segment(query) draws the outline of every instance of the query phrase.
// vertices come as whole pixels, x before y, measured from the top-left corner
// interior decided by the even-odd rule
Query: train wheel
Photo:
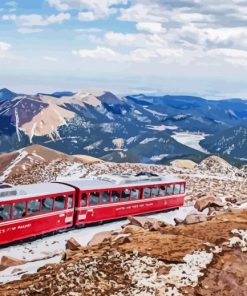
[[[82,223],[84,224],[80,224],[75,227],[77,228],[85,228],[86,226],[86,224]]]
[[[99,220],[98,225],[103,225],[104,221],[100,221]]]

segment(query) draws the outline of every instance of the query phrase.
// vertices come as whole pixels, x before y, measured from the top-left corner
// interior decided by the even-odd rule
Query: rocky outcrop
[[[206,208],[211,206],[214,207],[223,207],[225,204],[218,198],[214,196],[207,196],[197,199],[194,206],[198,211],[202,211]]]
[[[141,217],[137,216],[129,216],[127,217],[130,222],[131,225],[133,225],[147,229],[151,231],[156,231],[163,227],[167,226],[167,223],[163,222],[165,221],[160,221],[156,219],[152,218]]]
[[[205,159],[198,165],[198,169],[208,172],[220,174],[232,174],[237,173],[238,170],[228,163],[228,162],[221,158],[217,156],[210,156]]]
[[[123,233],[127,233],[128,235],[128,233],[133,234],[144,232],[146,231],[141,227],[136,225],[125,225],[123,229]]]
[[[247,254],[242,252],[238,250],[232,250],[221,255],[217,255],[215,259],[213,264],[205,271],[205,275],[202,280],[199,284],[195,289],[194,293],[197,295],[209,296],[213,295],[224,296],[242,296],[247,295],[247,273],[246,269],[247,263]],[[207,289],[204,288],[207,287]]]
[[[94,235],[90,241],[89,241],[87,245],[90,246],[92,246],[100,244],[107,240],[110,240],[112,237],[112,232],[110,231],[102,231],[104,232],[100,232]]]
[[[0,270],[3,270],[9,267],[14,266],[22,265],[23,264],[27,262],[24,260],[17,259],[9,256],[2,256],[0,264]]]
[[[74,238],[70,238],[66,243],[66,249],[68,249],[72,251],[75,251],[80,250],[81,246],[82,247]]]
[[[205,214],[201,213],[192,213],[188,215],[187,215],[183,222],[183,223],[188,224],[193,224],[207,221],[207,218]]]

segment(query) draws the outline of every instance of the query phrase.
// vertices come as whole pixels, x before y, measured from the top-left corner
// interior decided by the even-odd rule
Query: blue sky
[[[217,0],[217,4],[212,0],[81,0],[21,0],[11,1],[1,0],[0,5],[0,87],[7,87],[16,91],[33,93],[43,91],[97,89],[110,90],[118,94],[135,93],[159,93],[200,95],[212,98],[237,97],[247,98],[247,0]]]

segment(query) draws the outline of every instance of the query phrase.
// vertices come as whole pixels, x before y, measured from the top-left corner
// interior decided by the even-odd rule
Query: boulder
[[[152,218],[128,216],[129,217],[127,217],[131,224],[132,225],[138,226],[143,228],[146,229],[153,231],[157,230],[161,227],[167,226],[167,224],[165,222]]]
[[[177,225],[182,224],[184,220],[179,218],[174,218],[175,225]]]
[[[27,261],[19,259],[14,258],[9,256],[2,256],[0,264],[0,270],[4,270],[5,269],[12,266],[16,266],[21,265],[26,263]]]
[[[130,237],[129,239],[130,234],[128,233],[121,233],[123,234],[119,234],[112,239],[112,243],[116,244],[118,245],[127,243],[131,241]]]
[[[86,249],[87,248],[81,248],[80,251],[72,251],[69,249],[65,250],[65,251],[62,255],[62,256],[61,260],[64,261],[76,260],[79,259],[84,256],[85,253],[88,253]],[[41,269],[43,268],[42,266]],[[39,269],[38,270],[39,272]]]
[[[205,214],[201,213],[192,213],[188,215],[187,215],[184,221],[185,224],[193,224],[207,221],[207,218]]]
[[[149,225],[149,230],[152,231],[158,231],[161,227],[161,225],[164,226],[161,222],[162,221],[155,220],[157,221],[153,221],[153,223],[151,223],[150,227]]]
[[[93,238],[89,241],[87,245],[90,246],[92,246],[102,243],[107,240],[111,240],[112,234],[112,232],[110,231],[102,231],[104,232],[100,232],[94,235]]]
[[[71,251],[76,251],[80,249],[81,247],[81,246],[74,238],[70,238],[66,243],[66,249],[73,250]]]
[[[145,230],[139,226],[133,225],[129,225],[125,226],[122,232],[127,234],[128,233],[132,234],[132,235],[136,233],[145,232]]]
[[[216,207],[223,207],[225,204],[219,198],[212,196],[208,196],[198,199],[197,200],[194,206],[198,211],[202,211],[206,208],[211,206]]]

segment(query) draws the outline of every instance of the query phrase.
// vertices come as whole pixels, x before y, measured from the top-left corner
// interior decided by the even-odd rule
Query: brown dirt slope
[[[59,264],[53,264],[42,267],[36,274],[23,276],[22,280],[7,284],[0,287],[0,295],[6,296],[13,295],[66,295],[77,296],[81,295],[90,296],[95,295],[99,296],[112,295],[124,296],[141,295],[164,295],[196,295],[207,296],[216,294],[220,296],[236,295],[241,296],[247,295],[247,261],[246,257],[247,243],[246,239],[247,221],[247,210],[220,214],[209,221],[192,225],[167,226],[161,227],[159,231],[152,232],[148,231],[135,231],[136,227],[132,229],[132,233],[127,235],[125,229],[117,236],[124,236],[122,240],[114,239],[109,239],[98,245],[91,247],[83,247],[78,251],[67,251],[64,257],[64,261]]]
[[[83,165],[87,163],[92,163],[97,162],[97,159],[87,159],[87,157],[68,155],[52,149],[39,145],[35,144],[19,150],[15,152],[7,153],[0,155],[0,176],[7,172],[5,182],[16,184],[27,184],[48,181],[53,178],[48,174],[48,167],[54,167],[54,169],[58,168],[61,170],[66,169],[66,165],[80,164]],[[64,164],[63,166],[59,167],[59,164]]]

